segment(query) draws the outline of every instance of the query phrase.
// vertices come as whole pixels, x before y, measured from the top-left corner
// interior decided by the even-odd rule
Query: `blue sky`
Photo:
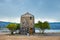
[[[19,23],[20,21],[20,19],[21,15],[27,12],[28,12],[34,15],[35,17],[35,22],[39,21],[38,20],[42,21],[55,22],[60,22],[60,0],[0,0],[0,21],[12,22],[16,22]]]

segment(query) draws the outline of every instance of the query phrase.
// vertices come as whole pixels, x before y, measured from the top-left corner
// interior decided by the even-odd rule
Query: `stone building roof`
[[[27,12],[20,17],[27,17],[25,16],[30,17],[35,17],[33,15],[28,12]]]

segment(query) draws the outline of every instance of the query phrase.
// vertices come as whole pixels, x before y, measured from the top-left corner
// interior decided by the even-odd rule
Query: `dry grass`
[[[18,35],[0,35],[0,40],[60,40],[60,36],[31,36],[33,35],[29,36]]]

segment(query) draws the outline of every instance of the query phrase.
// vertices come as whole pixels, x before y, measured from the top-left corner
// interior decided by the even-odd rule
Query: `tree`
[[[42,23],[41,21],[37,21],[39,22],[35,25],[42,30],[42,32],[43,34],[45,29],[50,29],[49,23],[46,21]]]
[[[36,23],[35,22],[34,27],[39,28],[38,23]]]
[[[34,26],[34,27],[39,28],[42,26],[42,22],[40,21],[37,22],[39,23],[35,23]]]
[[[40,29],[43,29],[42,24],[44,24],[40,21],[38,21],[38,25]]]
[[[17,24],[17,26],[16,30],[17,30],[21,30],[20,29],[20,24]],[[20,31],[19,31],[19,35],[20,33]]]
[[[7,25],[7,27],[11,32],[12,35],[14,31],[15,31],[17,27],[17,25],[13,23],[11,23]]]
[[[20,24],[17,24],[17,26],[16,30],[19,30],[20,28]]]
[[[50,29],[49,23],[46,21],[44,23],[43,21],[42,27],[44,28],[41,28],[42,32],[43,34],[45,29]]]

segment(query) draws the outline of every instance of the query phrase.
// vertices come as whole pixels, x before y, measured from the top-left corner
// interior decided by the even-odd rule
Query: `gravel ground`
[[[24,35],[12,35],[4,34],[0,34],[0,40],[60,40],[60,36],[48,36],[36,35],[32,35],[28,36]]]

